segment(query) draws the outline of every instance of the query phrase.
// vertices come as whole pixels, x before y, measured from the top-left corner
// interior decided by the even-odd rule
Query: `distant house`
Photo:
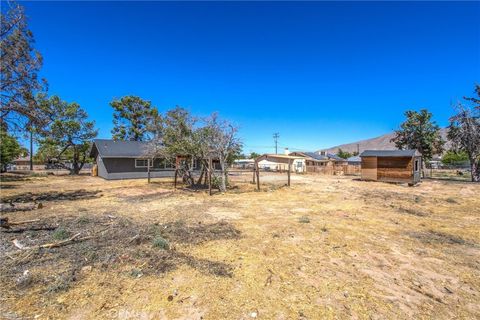
[[[340,157],[335,154],[329,153],[321,153],[323,152],[319,153],[322,155],[322,154],[324,155],[331,161],[336,165],[338,166],[343,165],[347,165],[348,163],[346,159]]]
[[[366,150],[360,154],[361,160],[361,174],[363,180],[369,180],[391,182],[408,183],[412,185],[420,181],[422,161],[421,154],[416,150]]]
[[[236,159],[233,164],[232,167],[242,169],[253,168],[255,160],[253,159]]]
[[[120,179],[147,178],[149,167],[150,169],[152,178],[159,177],[173,176],[174,164],[163,159],[150,159],[147,155],[147,142],[137,141],[117,141],[105,139],[94,139],[90,152],[90,156],[95,159],[98,170],[98,176],[108,180]]]
[[[11,166],[10,165],[11,170],[30,170],[30,156],[28,155],[26,156],[17,158],[12,161]],[[40,170],[45,169],[45,165],[38,161],[37,162],[34,158],[33,163],[33,169],[36,170]]]
[[[328,166],[331,162],[327,156],[321,155],[319,153],[311,152],[292,152],[288,154],[291,156],[301,157],[304,158],[304,167],[302,167],[302,171],[300,172],[306,172],[315,171],[316,166],[317,167],[324,167]]]
[[[258,164],[259,169],[269,170],[274,171],[288,171],[289,167],[291,172],[305,172],[305,158],[301,157],[288,155],[284,154],[264,154],[254,159]]]
[[[360,166],[361,164],[361,157],[359,156],[353,156],[346,159],[346,160],[348,164],[349,165],[353,165]]]

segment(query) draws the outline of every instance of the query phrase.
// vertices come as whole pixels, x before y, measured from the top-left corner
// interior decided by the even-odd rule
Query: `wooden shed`
[[[389,182],[406,183],[413,185],[419,182],[421,178],[421,172],[422,162],[421,154],[416,150],[367,150],[360,154],[361,160],[361,174],[363,180],[368,180]]]

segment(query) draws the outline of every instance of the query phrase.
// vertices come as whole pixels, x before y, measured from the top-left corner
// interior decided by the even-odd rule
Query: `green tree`
[[[416,149],[421,153],[425,161],[431,160],[433,155],[442,153],[444,144],[445,143],[440,134],[440,128],[432,119],[432,114],[425,109],[423,109],[419,112],[410,110],[405,112],[406,120],[400,125],[400,129],[395,131],[395,135],[391,141],[395,143],[396,147],[400,149]]]
[[[114,140],[144,141],[148,139],[148,135],[151,130],[151,122],[157,120],[158,114],[155,107],[152,106],[150,101],[146,101],[137,96],[126,96],[119,99],[113,100],[110,104],[114,110],[113,119],[113,124],[114,126],[111,132]]]
[[[191,115],[189,111],[177,105],[174,109],[168,110],[164,117],[158,116],[161,121],[157,121],[154,138],[149,143],[148,151],[147,152],[150,156],[164,158],[173,163],[178,155],[190,160],[197,159],[205,160],[207,156],[201,146],[201,142],[205,133],[196,127],[198,120]],[[182,161],[177,168],[178,172],[182,177],[184,182],[190,185],[196,184],[192,175],[189,161]]]
[[[478,97],[479,98],[465,98],[467,104],[459,102],[456,106],[457,113],[450,118],[450,123],[448,133],[448,137],[451,141],[456,151],[462,151],[466,153],[470,162],[472,181],[476,182],[480,182],[480,98],[480,86],[476,84],[475,91]]]
[[[16,138],[10,135],[4,130],[0,128],[0,163],[1,167],[0,168],[1,172],[6,172],[6,166],[21,155],[24,151],[24,148],[21,147]]]
[[[448,165],[453,165],[466,162],[469,160],[468,155],[465,151],[462,151],[448,150],[442,157],[441,163]]]
[[[41,140],[38,148],[37,151],[34,156],[34,160],[38,162],[45,163],[47,163],[58,156],[60,154],[61,150],[60,150],[58,145],[55,143],[49,140]]]
[[[341,158],[346,159],[352,156],[352,153],[345,151],[344,151],[340,148],[339,148],[337,153],[336,155]]]
[[[255,152],[251,152],[249,158],[251,159],[255,159],[259,157],[261,155]]]
[[[65,168],[70,170],[70,174],[78,174],[88,159],[88,153],[92,139],[97,136],[97,131],[94,127],[96,122],[88,120],[88,114],[76,103],[69,103],[60,99],[57,95],[49,98],[44,97],[41,103],[43,107],[48,109],[52,117],[52,119],[40,142],[40,149],[45,148],[52,150],[57,149],[58,153],[56,156],[57,159],[65,158],[71,161],[71,166],[65,166]]]
[[[2,13],[0,17],[0,49],[1,53],[0,66],[1,81],[0,82],[0,125],[4,128],[9,128],[15,130],[24,131],[26,124],[39,128],[45,125],[46,118],[44,113],[35,104],[34,93],[46,88],[46,80],[40,81],[38,78],[38,73],[42,65],[42,58],[39,52],[33,48],[34,40],[32,32],[27,28],[27,19],[25,15],[23,7],[17,4],[5,2],[2,7]]]

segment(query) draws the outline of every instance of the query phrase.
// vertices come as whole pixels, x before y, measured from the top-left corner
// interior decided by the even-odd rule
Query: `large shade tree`
[[[150,101],[147,101],[137,96],[126,96],[119,99],[114,99],[110,104],[114,110],[113,119],[113,124],[114,126],[111,132],[114,140],[120,140],[143,141],[148,140],[151,129],[151,122],[157,120],[158,112],[155,107],[152,106]]]
[[[457,113],[450,118],[450,123],[448,133],[448,137],[451,141],[455,150],[463,152],[467,154],[471,167],[471,173],[472,181],[476,182],[480,182],[480,86],[476,84],[475,91],[478,97],[464,98],[465,102],[464,103],[460,102],[455,106]]]
[[[70,174],[78,174],[88,159],[88,153],[92,139],[97,136],[97,131],[95,128],[95,121],[88,121],[88,114],[76,103],[69,103],[60,99],[57,95],[50,97],[44,97],[38,101],[44,109],[49,111],[51,116],[51,120],[46,131],[40,141],[41,149],[57,150],[56,158],[70,160],[71,166],[65,165],[65,168],[70,170]]]
[[[425,109],[423,109],[419,112],[410,110],[405,112],[406,119],[400,126],[400,130],[395,130],[394,135],[391,141],[395,143],[396,147],[400,149],[414,149],[418,150],[426,161],[431,160],[433,155],[442,153],[445,142],[442,138],[440,132],[440,128],[432,118],[432,114]]]
[[[27,22],[23,7],[17,4],[5,2],[2,7],[2,13],[0,17],[0,49],[1,53],[0,64],[1,81],[0,82],[0,123],[4,129],[23,131],[24,129],[33,127],[40,128],[44,126],[47,119],[42,109],[38,108],[35,102],[34,96],[36,92],[46,89],[46,80],[39,80],[38,73],[42,65],[42,57],[39,52],[33,48],[34,38],[32,32],[28,29]]]

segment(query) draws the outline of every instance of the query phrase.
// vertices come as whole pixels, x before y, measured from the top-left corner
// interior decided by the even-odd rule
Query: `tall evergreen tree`
[[[395,131],[395,135],[391,141],[395,143],[396,147],[400,149],[417,149],[422,154],[423,158],[427,161],[431,160],[432,156],[443,152],[443,147],[445,142],[440,135],[440,128],[432,119],[432,114],[425,109],[423,109],[419,112],[410,110],[405,112],[406,120],[400,125],[400,129]]]
[[[5,3],[2,7],[2,13],[0,17],[0,48],[1,52],[0,65],[0,72],[1,76],[0,87],[0,124],[5,128],[23,131],[27,122],[31,126],[39,128],[45,124],[45,115],[42,110],[36,107],[34,96],[35,92],[45,89],[46,85],[46,80],[40,81],[38,78],[38,73],[42,65],[42,57],[39,52],[35,50],[33,46],[34,42],[33,33],[27,28],[27,21],[23,7],[13,3]]]
[[[114,110],[113,121],[114,126],[111,132],[114,140],[120,140],[143,141],[148,140],[152,121],[156,121],[158,114],[155,107],[152,106],[150,101],[146,101],[137,96],[126,96],[119,99],[113,100],[110,104]]]
[[[78,174],[87,160],[90,146],[91,140],[97,136],[97,131],[95,128],[95,121],[88,121],[88,114],[76,103],[69,103],[60,99],[57,95],[49,98],[44,97],[40,102],[43,108],[49,110],[52,117],[52,119],[40,143],[40,149],[47,148],[51,150],[58,150],[57,159],[66,158],[71,161],[72,166],[65,168],[70,170],[70,174]]]

